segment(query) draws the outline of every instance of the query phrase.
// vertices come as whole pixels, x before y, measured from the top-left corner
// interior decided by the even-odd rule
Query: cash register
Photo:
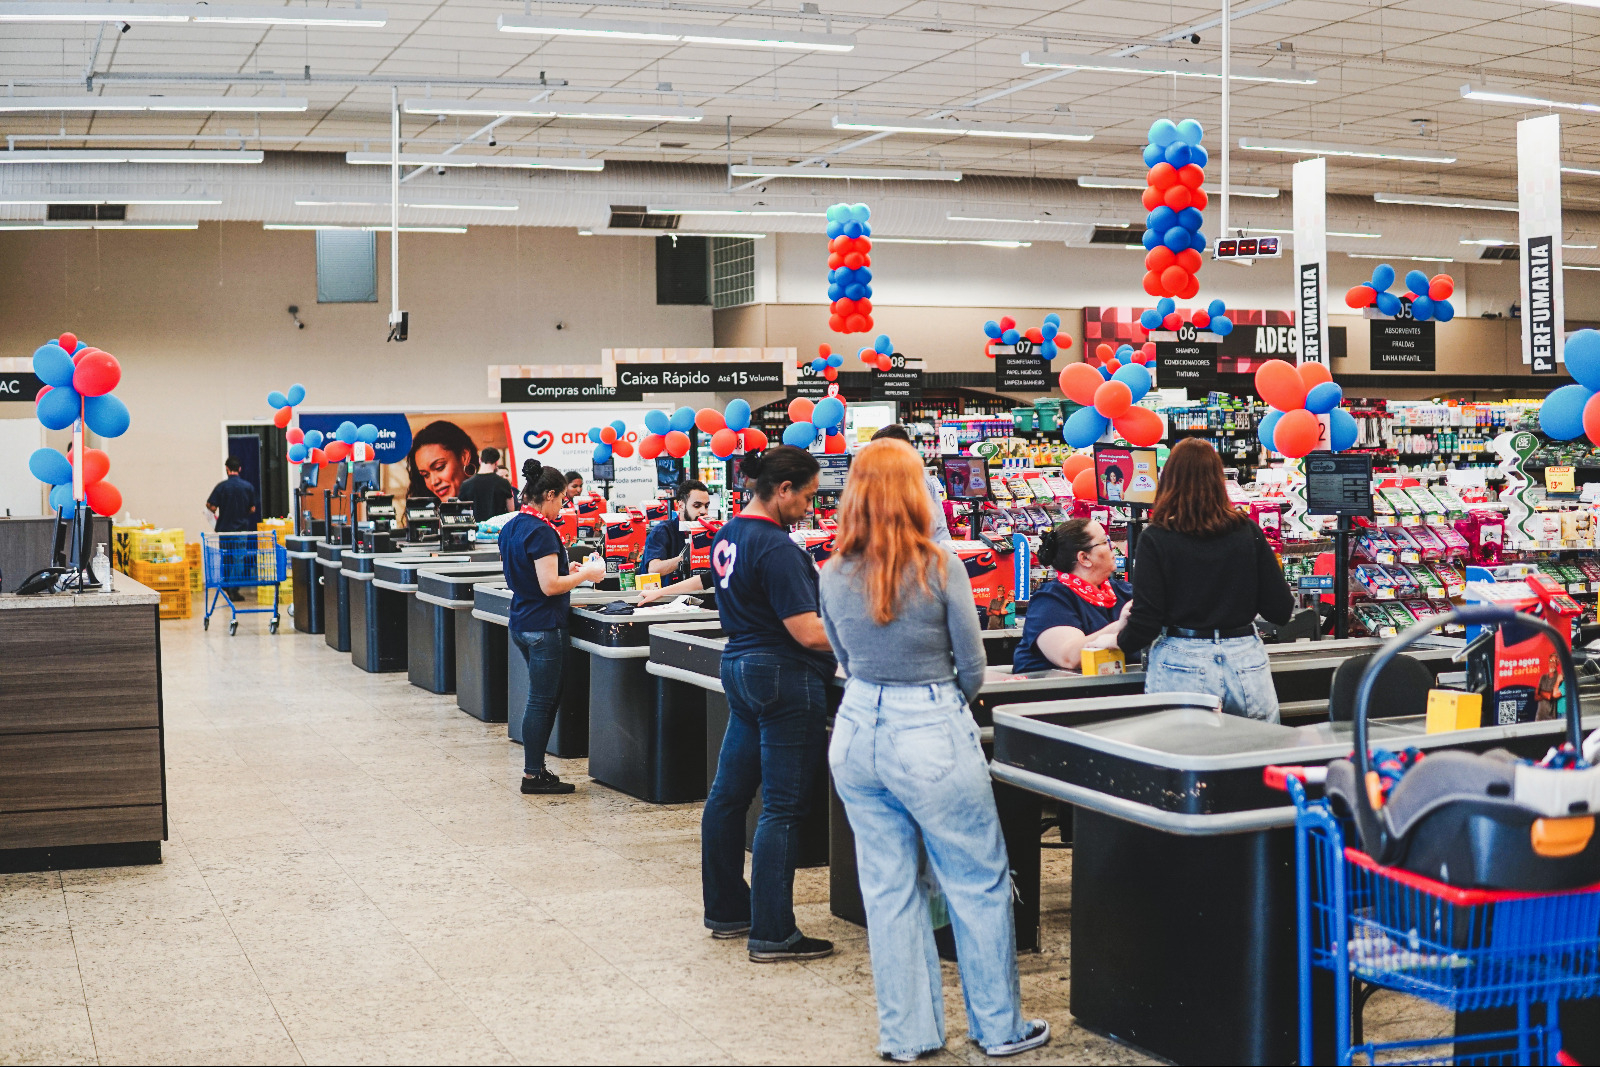
[[[312,492],[317,486],[321,465],[308,461],[301,464],[299,480],[294,492],[298,522],[297,534],[320,537],[327,533],[326,520],[313,518],[313,509],[306,506],[307,500],[313,496]]]
[[[442,550],[470,549],[477,522],[471,501],[452,499],[438,503],[438,529]]]
[[[349,483],[349,472],[347,464],[340,464],[337,469],[337,476],[333,486],[323,491],[327,521],[327,539],[330,544],[354,546],[354,523],[349,511],[350,499],[346,494]],[[333,504],[336,500],[343,504],[344,510],[342,514],[334,514]]]
[[[356,516],[354,524],[354,541],[357,551],[374,553],[393,551],[393,535],[396,513],[392,495],[378,492],[379,470],[376,461],[364,461],[350,464],[350,482],[352,493],[352,509]]]
[[[406,542],[412,544],[438,541],[440,534],[440,514],[437,498],[430,496],[424,497],[409,497],[406,502],[405,518],[406,522]]]

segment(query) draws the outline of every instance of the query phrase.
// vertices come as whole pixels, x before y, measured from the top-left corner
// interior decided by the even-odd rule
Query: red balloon
[[[1066,457],[1062,464],[1063,476],[1068,482],[1073,481],[1080,472],[1093,467],[1093,460],[1091,455],[1080,453],[1075,453]]]
[[[1316,416],[1302,407],[1286,412],[1278,421],[1273,431],[1274,449],[1289,458],[1302,458],[1317,447],[1321,434],[1321,425]]]
[[[660,435],[650,434],[641,440],[638,451],[641,458],[647,460],[655,460],[661,453],[664,446],[664,440]]]
[[[814,408],[814,404],[811,399],[801,397],[791,400],[786,411],[791,422],[806,422],[811,421]]]
[[[842,454],[846,452],[847,446],[843,433],[825,436],[824,441],[824,452],[827,454]]]
[[[1036,345],[1043,343],[1042,329],[1035,327],[1027,330],[1025,336]]]
[[[1146,293],[1152,296],[1162,296],[1160,277],[1159,272],[1151,270],[1146,272],[1143,281],[1143,286]]]
[[[108,455],[103,450],[92,448],[85,448],[83,455],[83,479],[86,486],[102,481],[108,473],[110,464]]]
[[[861,314],[851,314],[846,319],[847,332],[852,333],[858,333],[865,332],[870,328],[867,317]]]
[[[826,343],[821,343],[818,347],[818,353],[819,357],[825,359],[829,357],[832,353],[830,345]]]
[[[1114,358],[1104,363],[1104,368],[1108,374],[1114,375],[1123,365],[1119,359]]]
[[[1182,315],[1175,311],[1165,316],[1162,321],[1162,327],[1166,330],[1171,331],[1175,331],[1179,329],[1183,322]]]
[[[1179,299],[1187,300],[1192,299],[1198,294],[1200,286],[1197,276],[1190,274],[1187,282],[1184,286],[1176,295]]]
[[[325,452],[321,447],[317,447],[310,450],[308,457],[308,461],[319,465],[329,461]]]
[[[1178,177],[1176,169],[1166,162],[1161,162],[1151,168],[1147,177],[1148,185],[1164,192],[1178,181]]]
[[[876,350],[869,347],[864,347],[858,354],[861,361],[866,364],[875,364],[877,357]]]
[[[287,443],[292,444],[303,443],[304,439],[304,432],[298,427],[290,427],[286,433],[286,439]]]
[[[1431,279],[1429,285],[1429,297],[1435,301],[1445,300],[1452,296],[1454,287],[1453,278],[1446,274],[1438,274]]]
[[[876,361],[878,369],[885,372],[891,370],[893,365],[891,356],[888,354],[879,354]]]
[[[1132,404],[1131,390],[1125,382],[1113,379],[1102,383],[1095,395],[1093,406],[1098,413],[1105,417],[1115,419],[1126,413]]]
[[[1206,329],[1210,324],[1210,316],[1208,312],[1204,310],[1200,310],[1193,313],[1190,318],[1191,323],[1198,329]]]
[[[856,302],[849,298],[842,297],[834,302],[831,309],[833,313],[847,317],[852,314],[856,313],[857,309]]]
[[[865,264],[863,256],[858,253],[852,252],[845,255],[843,265],[848,269],[853,270],[862,269]]]
[[[1115,420],[1114,425],[1116,430],[1128,443],[1137,447],[1148,447],[1161,440],[1163,433],[1163,425],[1161,417],[1150,409],[1138,406],[1131,406],[1125,414]]]
[[[1009,316],[1003,316],[999,322],[1002,331],[1015,328],[1016,324],[1015,319]]]
[[[867,314],[865,317],[862,332],[870,332],[874,327],[874,321],[871,315]]]
[[[1373,304],[1376,298],[1377,293],[1371,286],[1360,284],[1348,290],[1345,299],[1348,306],[1355,309],[1365,308]]]
[[[1157,352],[1156,345],[1152,342],[1147,341],[1143,345],[1140,352],[1141,357],[1140,362],[1147,363],[1155,359]]]
[[[764,432],[754,427],[750,427],[742,432],[744,448],[748,452],[760,451],[766,448],[768,441]]]
[[[600,429],[601,444],[614,445],[617,440],[617,433],[614,427],[608,425]]]
[[[738,433],[724,427],[712,433],[710,448],[713,455],[720,459],[725,459],[732,455],[738,445]]]
[[[872,304],[870,298],[863,298],[855,301],[855,310],[870,319],[872,311]]]
[[[1147,270],[1159,273],[1176,262],[1176,254],[1163,243],[1148,251],[1145,258],[1145,265]]]
[[[1146,211],[1152,211],[1163,204],[1163,192],[1149,185],[1143,192],[1141,196],[1141,201]]]
[[[1255,385],[1257,393],[1266,403],[1286,413],[1303,408],[1307,389],[1304,382],[1294,366],[1283,360],[1269,360],[1255,372]],[[1277,451],[1288,454],[1284,449],[1278,447]],[[1277,426],[1282,427],[1282,419]]]
[[[1207,208],[1209,197],[1205,190],[1197,188],[1192,191],[1190,206],[1202,212]]]
[[[1163,270],[1160,275],[1162,286],[1168,295],[1176,296],[1187,283],[1190,274],[1175,264]]]
[[[837,314],[832,314],[829,319],[829,329],[833,332],[843,333],[846,332],[846,325],[844,317]]]
[[[1062,393],[1074,402],[1086,406],[1092,406],[1099,386],[1103,384],[1105,380],[1100,373],[1087,363],[1073,363],[1067,365],[1060,374],[1058,380]]]
[[[1180,184],[1174,184],[1165,190],[1163,196],[1163,203],[1174,211],[1181,211],[1190,206],[1192,201],[1191,190]]]
[[[1583,410],[1582,422],[1586,437],[1593,443],[1600,444],[1600,405],[1596,402],[1600,394],[1596,394],[1590,397]]]
[[[1202,263],[1201,254],[1196,250],[1192,248],[1184,250],[1176,255],[1175,262],[1187,272],[1192,275],[1197,273],[1201,269]]]
[[[74,333],[70,332],[64,332],[58,339],[58,345],[70,354],[74,354],[78,346],[78,339]]]
[[[119,362],[110,354],[96,350],[85,355],[77,361],[73,377],[73,388],[83,396],[100,396],[112,392],[120,382],[121,371]]]
[[[90,507],[96,514],[107,517],[115,516],[122,508],[122,494],[112,483],[101,481],[85,488],[86,499]]]
[[[1095,357],[1102,361],[1107,361],[1114,357],[1115,349],[1112,345],[1102,342],[1096,346],[1095,353]]]
[[[279,428],[286,428],[291,420],[293,414],[292,409],[285,407],[277,410],[274,415],[274,425]]]
[[[844,254],[850,251],[852,247],[852,239],[841,234],[830,241],[829,246],[830,252]]]
[[[326,445],[323,450],[328,461],[340,462],[350,457],[351,451],[350,445],[342,441],[334,440]]]
[[[823,373],[825,380],[829,381],[833,381],[837,380],[839,372],[839,368],[829,366],[824,368]]]
[[[695,417],[695,424],[702,432],[713,433],[725,427],[726,423],[723,414],[710,407],[698,410]]]
[[[1204,180],[1204,171],[1200,166],[1191,163],[1179,169],[1177,173],[1178,182],[1183,186],[1191,190],[1199,190]]]
[[[855,239],[854,250],[865,255],[870,253],[872,247],[870,238],[864,236]]]
[[[614,455],[624,458],[631,458],[634,452],[634,445],[626,439],[619,439],[613,446]]]
[[[1297,372],[1306,388],[1307,392],[1318,385],[1332,380],[1331,372],[1327,366],[1318,362],[1307,362],[1297,365]]]
[[[828,259],[828,266],[829,270],[836,270],[840,268],[844,265],[844,255],[840,253],[831,253]]]
[[[686,455],[690,447],[690,439],[686,433],[679,431],[670,431],[665,437],[665,449],[672,458],[681,458]]]
[[[1092,466],[1079,472],[1072,480],[1072,486],[1074,497],[1079,500],[1092,501],[1097,500],[1097,488],[1094,470]]]

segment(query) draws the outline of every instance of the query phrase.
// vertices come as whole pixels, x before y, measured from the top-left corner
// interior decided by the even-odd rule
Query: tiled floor
[[[516,792],[522,751],[496,726],[482,724],[396,675],[367,676],[317,638],[286,632],[271,638],[258,618],[243,620],[236,638],[190,621],[163,624],[171,834],[160,866],[0,877],[0,1063],[875,1063],[875,1008],[863,931],[829,915],[825,869],[800,872],[796,893],[802,929],[840,943],[835,957],[806,965],[758,966],[746,962],[741,942],[712,942],[699,922],[698,805],[652,807],[586,781],[571,798],[531,799]],[[1067,1010],[1067,852],[1046,852],[1045,953],[1023,957],[1025,1009],[1050,1019],[1058,1036],[1049,1048],[1020,1062],[1135,1063],[1150,1061],[1074,1026]],[[948,1051],[928,1062],[983,1062],[965,1038],[958,981],[947,966]],[[581,760],[557,768],[581,777]]]

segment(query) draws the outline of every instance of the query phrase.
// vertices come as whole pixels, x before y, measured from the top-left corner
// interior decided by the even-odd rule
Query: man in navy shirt
[[[238,458],[230,456],[225,462],[226,478],[215,486],[206,502],[206,506],[216,518],[215,528],[218,533],[235,532],[247,532],[255,529],[257,512],[257,493],[255,487],[238,475],[243,466]]]
[[[678,509],[650,529],[639,563],[639,573],[661,574],[664,586],[688,578],[690,570],[689,538],[680,528],[680,523],[696,523],[706,515],[710,502],[709,492],[703,481],[685,480],[676,487],[674,499]]]

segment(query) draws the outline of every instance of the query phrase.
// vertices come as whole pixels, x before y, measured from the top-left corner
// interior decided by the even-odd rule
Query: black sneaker
[[[833,953],[834,945],[830,941],[802,936],[795,942],[786,948],[773,950],[764,950],[750,949],[748,958],[753,962],[762,963],[798,960],[812,960],[827,957]]]
[[[725,940],[742,939],[747,938],[750,930],[749,923],[730,929],[711,929],[712,939]]]
[[[575,785],[561,780],[547,769],[534,776],[524,776],[521,781],[521,793],[526,794],[554,795],[569,794],[575,792]]]
[[[1012,1041],[984,1048],[985,1053],[991,1057],[1005,1057],[1014,1055],[1044,1046],[1049,1042],[1051,1035],[1050,1025],[1046,1020],[1040,1019],[1028,1020],[1026,1032],[1020,1037]]]

